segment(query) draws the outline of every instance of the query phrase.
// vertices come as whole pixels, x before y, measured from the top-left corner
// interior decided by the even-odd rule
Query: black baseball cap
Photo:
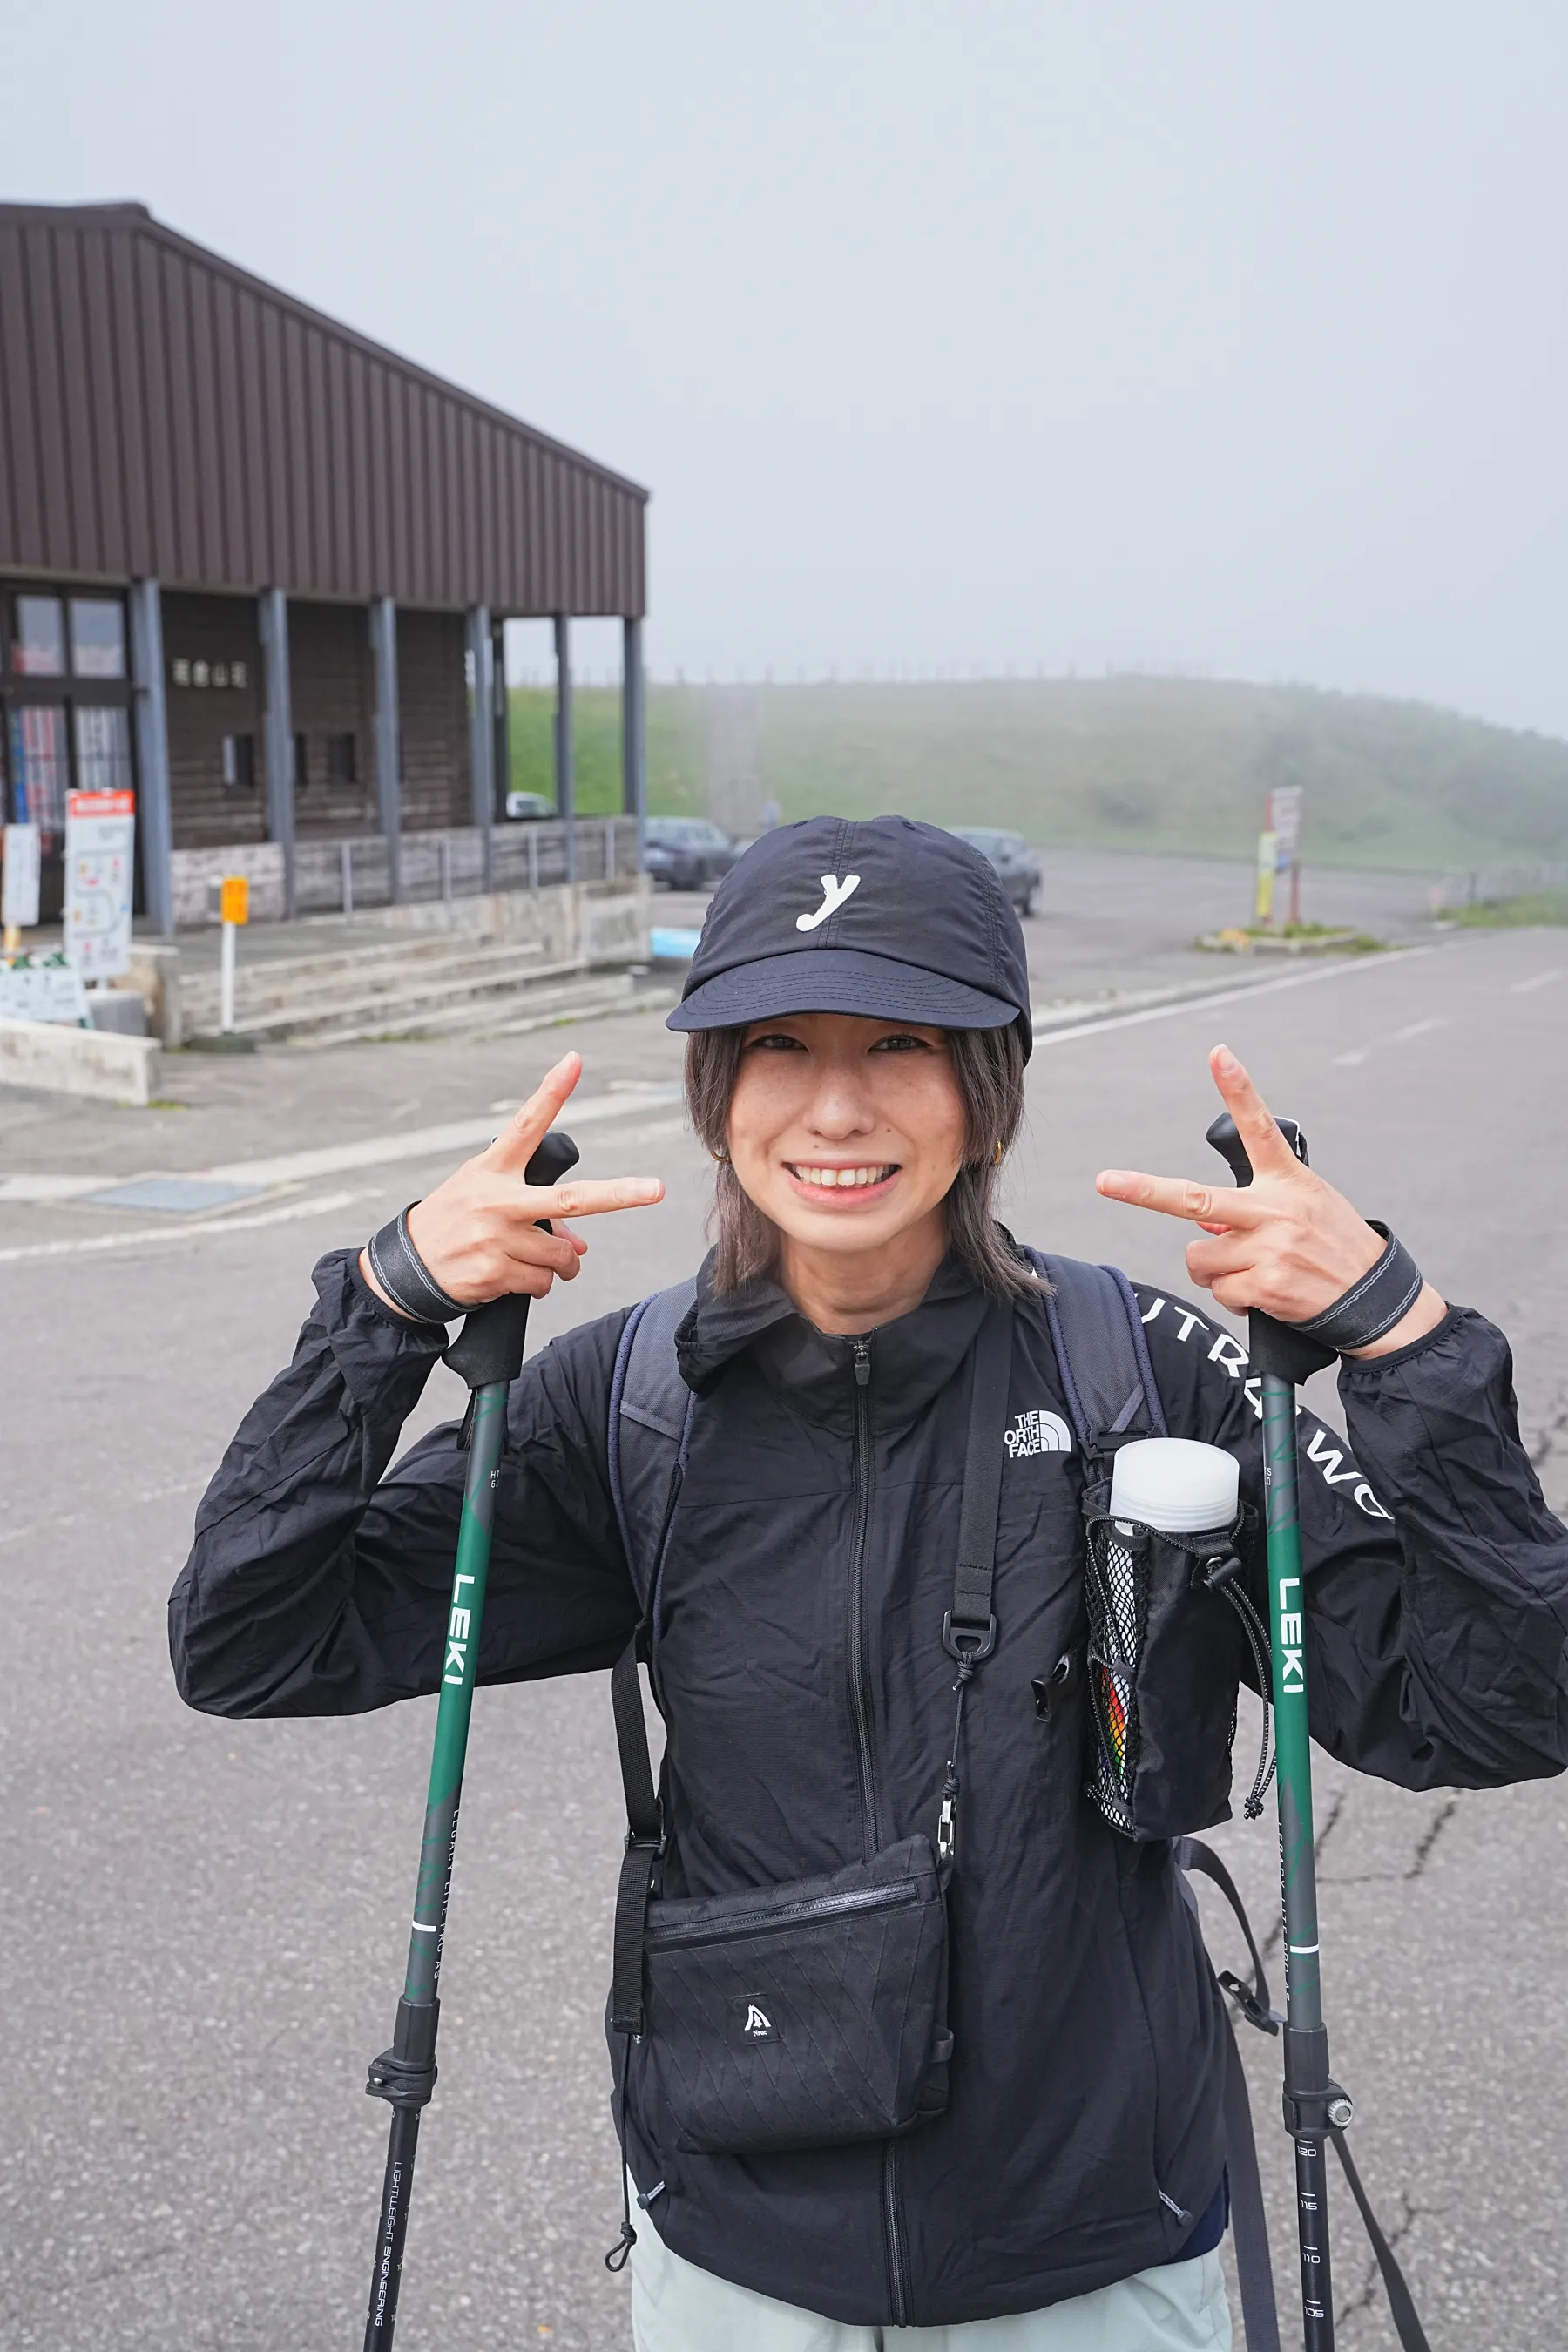
[[[898,815],[860,822],[820,816],[769,832],[750,846],[714,892],[679,1006],[667,1018],[672,1031],[695,1031],[740,1025],[788,1013],[838,1013],[955,1029],[1018,1025],[1026,1058],[1032,1045],[1026,957],[1019,919],[989,862],[971,845],[942,829]]]

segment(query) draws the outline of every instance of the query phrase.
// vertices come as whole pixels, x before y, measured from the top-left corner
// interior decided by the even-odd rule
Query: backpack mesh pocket
[[[1267,1637],[1235,1578],[1206,1581],[1205,1570],[1239,1538],[1241,1521],[1226,1537],[1173,1537],[1134,1522],[1115,1519],[1086,1500],[1089,1748],[1086,1792],[1104,1819],[1122,1835],[1142,1841],[1191,1834],[1230,1818],[1231,1761],[1243,1662],[1250,1663],[1268,1700]],[[1246,1810],[1258,1809],[1263,1764]]]

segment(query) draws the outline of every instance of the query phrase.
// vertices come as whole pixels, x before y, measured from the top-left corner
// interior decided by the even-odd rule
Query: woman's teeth
[[[854,1168],[818,1168],[796,1166],[794,1171],[799,1180],[809,1185],[827,1187],[861,1187],[874,1185],[887,1179],[896,1171],[896,1163]]]

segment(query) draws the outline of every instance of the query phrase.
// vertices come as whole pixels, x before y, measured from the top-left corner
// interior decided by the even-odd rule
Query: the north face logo
[[[1068,1454],[1074,1449],[1071,1433],[1064,1420],[1050,1411],[1037,1410],[1020,1412],[1005,1434],[1005,1444],[1009,1459],[1048,1454]]]
[[[742,2028],[742,2036],[749,2041],[755,2042],[775,2039],[776,2033],[771,2021],[762,2008],[754,2002],[748,2002],[745,2007],[744,2020]]]

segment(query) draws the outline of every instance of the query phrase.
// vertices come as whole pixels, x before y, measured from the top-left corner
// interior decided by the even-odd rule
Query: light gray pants
[[[1152,2269],[1110,2287],[1037,2313],[931,2328],[866,2327],[840,2324],[726,2282],[690,2263],[665,2246],[645,2213],[637,2220],[637,2242],[631,2259],[633,2330],[637,2352],[1231,2352],[1231,2325],[1218,2252]]]

